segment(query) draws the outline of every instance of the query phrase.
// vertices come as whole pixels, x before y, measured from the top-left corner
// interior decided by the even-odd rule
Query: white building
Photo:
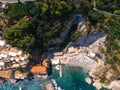
[[[5,54],[0,54],[0,57],[3,58],[7,58],[7,55]]]
[[[51,59],[52,65],[55,65],[59,64],[59,59]]]
[[[18,53],[13,52],[9,52],[9,54],[7,55],[15,57],[17,54]]]
[[[89,55],[88,56],[92,58],[93,58],[97,55],[94,53],[89,53]]]
[[[18,51],[17,55],[21,56],[22,55],[22,51]]]
[[[5,7],[7,6],[4,2],[1,7],[3,8],[7,8]]]
[[[54,56],[62,56],[64,54],[61,52],[58,52],[54,53]]]
[[[68,49],[68,53],[72,53],[75,52],[75,48],[73,47],[69,47]]]
[[[0,46],[5,46],[6,42],[4,40],[0,40]]]
[[[0,62],[0,66],[4,66],[4,62]]]

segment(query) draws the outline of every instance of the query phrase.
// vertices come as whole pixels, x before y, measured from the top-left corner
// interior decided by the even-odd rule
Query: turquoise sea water
[[[86,69],[78,67],[64,66],[63,67],[63,74],[62,78],[59,78],[59,74],[58,71],[54,70],[53,69],[53,73],[52,76],[48,79],[54,79],[57,81],[58,87],[59,85],[62,89],[67,90],[95,90],[95,88],[93,86],[86,83],[85,80],[86,75],[87,71]],[[0,90],[19,90],[19,87],[24,87],[24,90],[44,90],[41,88],[43,87],[39,85],[43,82],[45,81],[43,80],[29,80],[31,81],[27,80],[23,80],[25,81],[21,81],[15,84],[10,84],[12,83],[8,82],[4,84],[0,85]]]
[[[91,85],[87,84],[85,81],[85,77],[87,76],[87,72],[88,72],[85,68],[77,67],[67,66],[63,66],[63,74],[62,78],[58,78],[58,72],[55,73],[55,71],[53,77],[55,78],[58,84],[58,87],[59,85],[62,89],[67,90],[95,90],[95,88]]]

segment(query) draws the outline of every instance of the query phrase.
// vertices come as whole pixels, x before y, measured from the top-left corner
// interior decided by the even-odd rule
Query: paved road
[[[4,2],[13,3],[18,3],[18,0],[0,0],[0,2]],[[36,1],[34,0],[20,0],[20,2],[32,1]]]
[[[120,15],[113,14],[105,11],[100,10],[96,8],[93,8],[95,11],[107,14],[111,16],[120,16]]]
[[[120,15],[115,14],[111,13],[101,10],[97,9],[96,6],[96,1],[94,0],[93,5],[94,3],[94,7],[93,10],[95,10],[95,11],[107,14],[111,16],[120,16]]]

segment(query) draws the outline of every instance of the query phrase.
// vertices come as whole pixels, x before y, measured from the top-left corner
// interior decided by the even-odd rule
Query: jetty
[[[62,77],[62,65],[60,64],[59,76],[60,77]]]

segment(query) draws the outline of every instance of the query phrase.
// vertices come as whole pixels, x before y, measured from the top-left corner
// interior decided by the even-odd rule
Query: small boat
[[[56,70],[60,70],[60,65],[56,65],[55,68]]]

